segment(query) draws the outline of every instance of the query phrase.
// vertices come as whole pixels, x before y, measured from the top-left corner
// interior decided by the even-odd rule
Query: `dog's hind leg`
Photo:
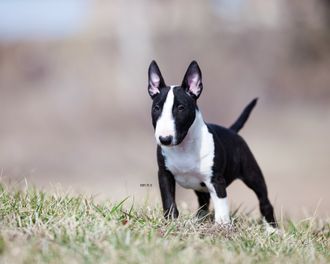
[[[273,227],[278,227],[275,219],[273,207],[270,202],[268,198],[268,193],[266,184],[262,173],[255,159],[250,151],[249,152],[248,159],[243,162],[242,171],[242,176],[241,178],[248,187],[254,191],[259,201],[260,212],[267,222]]]
[[[203,192],[195,191],[196,195],[197,195],[198,199],[199,208],[197,212],[197,216],[198,218],[202,218],[206,215],[207,215],[209,207],[210,199],[210,194],[207,192]]]

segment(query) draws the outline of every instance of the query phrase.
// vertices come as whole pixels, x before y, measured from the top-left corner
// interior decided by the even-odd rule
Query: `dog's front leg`
[[[214,179],[214,175],[212,179],[209,183],[205,182],[206,185],[210,194],[214,206],[215,214],[215,223],[220,224],[229,224],[230,222],[229,208],[227,198],[225,181],[218,177]]]
[[[175,201],[175,181],[174,177],[170,171],[166,170],[160,168],[158,174],[159,184],[161,195],[163,207],[164,215],[165,218],[177,218],[179,214]]]

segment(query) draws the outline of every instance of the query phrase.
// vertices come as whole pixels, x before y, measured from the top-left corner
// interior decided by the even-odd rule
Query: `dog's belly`
[[[187,174],[176,174],[175,176],[174,174],[175,181],[181,186],[188,189],[192,189],[194,190],[206,192],[208,191],[206,187],[201,185],[204,182],[200,179],[203,178],[201,175]]]

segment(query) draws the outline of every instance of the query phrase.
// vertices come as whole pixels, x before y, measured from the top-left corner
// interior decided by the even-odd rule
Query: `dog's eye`
[[[182,105],[178,105],[177,109],[179,110],[177,111],[182,111],[186,108]]]
[[[160,110],[160,109],[159,105],[155,105],[153,108],[154,111],[156,112]]]

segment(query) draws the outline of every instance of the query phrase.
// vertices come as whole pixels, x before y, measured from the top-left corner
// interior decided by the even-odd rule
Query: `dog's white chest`
[[[212,134],[208,130],[205,124],[201,128],[200,126],[198,131],[194,131],[194,135],[189,135],[189,133],[180,145],[172,147],[165,147],[161,149],[164,156],[167,169],[173,174],[177,183],[183,187],[186,188],[202,191],[207,191],[206,187],[200,184],[206,181],[209,181],[212,174],[212,170],[214,159],[214,143]]]
[[[168,169],[173,174],[176,181],[179,185],[185,188],[197,190],[201,190],[206,189],[204,185],[204,188],[201,183],[208,181],[212,174],[212,162],[209,162],[211,155],[200,160],[199,158],[190,154],[184,155],[184,154],[179,156],[173,157],[175,156],[167,156],[165,164]]]

